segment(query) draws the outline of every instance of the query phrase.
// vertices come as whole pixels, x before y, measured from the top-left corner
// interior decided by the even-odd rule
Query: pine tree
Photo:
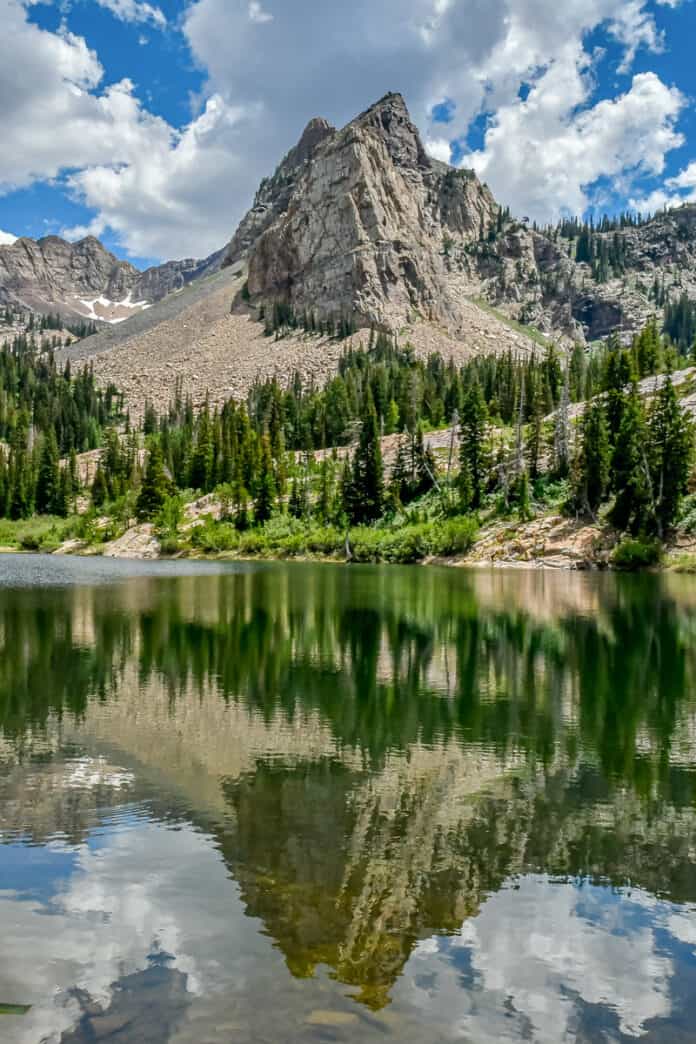
[[[101,508],[108,498],[108,487],[104,471],[100,461],[96,468],[91,490],[92,503],[97,508]]]
[[[582,508],[595,515],[607,492],[609,484],[611,453],[609,439],[609,431],[604,408],[600,400],[596,400],[587,406],[582,423],[582,439],[578,457],[575,496]]]
[[[384,478],[377,416],[371,394],[368,392],[365,418],[361,430],[358,446],[354,455],[351,482],[352,489],[349,497],[350,507],[349,519],[355,524],[366,524],[377,520],[383,514],[384,498]]]
[[[35,495],[35,503],[36,511],[40,514],[49,514],[58,513],[60,497],[60,477],[59,454],[54,430],[50,427],[44,438],[40,456]]]
[[[307,516],[308,510],[308,497],[306,484],[303,479],[296,476],[293,480],[290,495],[288,502],[288,511],[291,516],[297,519],[301,519]]]
[[[190,483],[192,488],[208,493],[212,488],[214,477],[214,455],[213,432],[209,408],[207,401],[198,419],[195,447],[191,458]]]
[[[153,520],[160,513],[169,492],[169,483],[165,472],[161,444],[157,440],[152,442],[148,453],[142,485],[136,503],[136,515],[141,520]]]
[[[476,377],[470,383],[463,400],[460,425],[460,470],[467,470],[471,486],[471,508],[476,510],[481,506],[483,494],[487,480],[488,458],[486,443],[488,412],[479,381]]]
[[[661,539],[665,532],[676,520],[681,499],[686,491],[694,447],[694,435],[693,428],[679,403],[671,376],[667,373],[656,397],[649,423],[650,445],[653,468],[653,487],[658,535]]]
[[[320,466],[318,496],[316,508],[318,516],[322,522],[329,522],[333,518],[335,489],[333,464],[329,457],[324,457]]]
[[[456,486],[458,503],[458,507],[461,512],[465,514],[471,511],[473,503],[473,486],[468,461],[465,459],[462,463],[456,478]]]
[[[569,375],[566,370],[562,387],[560,400],[556,412],[554,430],[554,469],[557,476],[563,479],[568,473],[571,453],[570,442]]]
[[[255,521],[257,525],[262,525],[271,518],[275,504],[276,490],[274,475],[273,462],[271,454],[270,443],[268,436],[263,436],[261,443],[260,469],[259,474],[257,494],[255,502]]]
[[[613,487],[616,491],[616,499],[610,515],[611,521],[619,530],[628,530],[635,534],[645,531],[650,519],[652,502],[651,479],[647,455],[647,429],[643,406],[639,396],[637,385],[634,381],[627,398],[612,457],[611,473]]]

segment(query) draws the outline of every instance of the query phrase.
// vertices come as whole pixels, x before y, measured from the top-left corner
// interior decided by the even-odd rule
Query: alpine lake
[[[298,564],[145,563],[5,554],[0,557],[0,1040],[5,1044],[213,1044],[398,1041],[407,1044],[531,1042],[696,1042],[696,579],[686,577]]]

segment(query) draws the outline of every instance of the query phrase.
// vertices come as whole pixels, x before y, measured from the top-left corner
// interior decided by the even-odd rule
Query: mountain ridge
[[[6,307],[40,313],[56,313],[68,319],[81,318],[104,323],[119,323],[168,295],[180,290],[191,281],[218,270],[222,260],[222,250],[203,260],[188,259],[168,262],[141,271],[129,262],[116,257],[95,236],[87,236],[73,243],[52,234],[36,240],[23,236],[11,244],[0,246],[0,304]]]
[[[473,350],[496,350],[496,328],[484,342],[472,335],[474,310],[492,306],[500,318],[529,330],[531,343],[538,332],[564,346],[589,343],[615,333],[626,341],[668,302],[683,294],[696,302],[696,205],[685,206],[624,227],[591,230],[592,257],[580,253],[580,233],[568,237],[560,228],[541,230],[513,218],[472,170],[453,167],[429,156],[401,94],[389,93],[338,130],[322,117],[314,117],[271,175],[263,179],[250,209],[224,247],[205,260],[170,261],[140,272],[128,262],[119,260],[92,236],[71,245],[55,236],[0,247],[0,303],[116,324],[136,340],[142,325],[130,319],[220,269],[232,268],[241,278],[233,281],[235,314],[264,322],[278,303],[288,307],[296,317],[334,323],[346,318],[354,328],[380,327],[409,338],[415,323],[432,323],[455,342]],[[192,331],[192,346],[204,331]]]

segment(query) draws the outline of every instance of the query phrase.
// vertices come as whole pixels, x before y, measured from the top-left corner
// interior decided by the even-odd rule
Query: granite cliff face
[[[55,235],[36,240],[21,238],[11,245],[0,247],[0,304],[37,313],[58,313],[69,319],[83,318],[113,323],[121,322],[197,278],[217,270],[222,260],[222,250],[204,261],[190,260],[170,262],[141,272],[128,262],[119,259],[107,250],[99,240],[91,236],[72,244]]]
[[[473,171],[454,168],[428,157],[400,94],[389,94],[338,132],[319,119],[311,122],[297,147],[289,153],[274,175],[262,183],[251,211],[245,216],[226,253],[226,263],[248,260],[248,289],[253,303],[266,306],[281,301],[319,318],[352,318],[357,325],[400,329],[417,316],[437,322],[456,337],[466,335],[473,302],[494,305],[504,316],[564,341],[593,341],[616,331],[626,339],[658,310],[653,291],[656,279],[672,299],[684,292],[696,299],[696,205],[660,214],[647,223],[596,234],[595,248],[619,249],[622,267],[597,280],[590,265],[576,261],[575,243],[555,233],[539,231],[505,213]]]
[[[235,292],[239,315],[254,318],[246,303],[267,309],[280,301],[319,319],[351,319],[356,326],[415,331],[414,322],[444,335],[466,351],[513,350],[535,349],[535,336],[517,326],[532,327],[562,343],[595,341],[617,331],[626,340],[668,301],[685,294],[696,301],[696,204],[659,214],[650,221],[593,233],[595,257],[603,251],[621,259],[597,276],[596,267],[578,260],[577,241],[531,227],[503,210],[473,171],[452,167],[428,157],[401,95],[389,94],[340,130],[315,117],[272,175],[262,181],[251,208],[226,247],[204,260],[171,261],[142,272],[114,256],[93,236],[72,245],[59,238],[24,239],[0,248],[0,306],[119,324],[223,268]],[[196,345],[206,330],[198,328],[186,333]],[[139,319],[125,327],[138,340]],[[165,331],[163,351],[172,337]]]
[[[275,210],[282,211],[263,231],[249,251],[249,292],[253,302],[285,301],[297,311],[314,311],[318,318],[352,318],[359,326],[376,325],[394,327],[415,316],[445,322],[455,330],[462,320],[457,295],[452,293],[445,259],[450,239],[462,247],[478,238],[481,224],[490,222],[498,208],[492,196],[470,172],[451,169],[428,158],[400,94],[390,94],[338,132],[327,133],[304,166],[286,203],[280,200]]]
[[[309,122],[296,146],[285,156],[272,176],[264,179],[260,185],[251,208],[244,217],[231,241],[224,252],[223,268],[234,264],[246,257],[264,231],[279,217],[286,212],[300,175],[312,160],[319,145],[336,133],[334,128],[323,118],[314,118]]]

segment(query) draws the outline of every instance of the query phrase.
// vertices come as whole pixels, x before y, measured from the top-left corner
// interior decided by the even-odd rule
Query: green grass
[[[77,521],[73,518],[66,519],[52,516],[36,516],[28,519],[14,521],[7,519],[0,519],[0,547],[31,551],[52,551],[72,535]]]
[[[471,300],[480,308],[496,318],[505,325],[516,332],[526,336],[542,347],[547,348],[552,345],[552,341],[535,327],[523,324],[511,318],[485,300],[477,297]]]
[[[677,555],[670,556],[667,560],[666,565],[669,570],[676,573],[687,574],[696,574],[696,554],[684,552]]]
[[[346,531],[333,526],[295,520],[285,516],[276,516],[265,527],[239,533],[230,522],[219,522],[209,519],[193,530],[191,537],[192,548],[207,554],[224,554],[236,557],[295,558],[299,557],[345,559]],[[474,518],[467,516],[444,519],[432,519],[350,528],[348,535],[352,559],[357,562],[414,563],[430,557],[449,557],[466,553],[474,543],[478,528]]]
[[[0,1004],[0,1015],[24,1016],[31,1010],[31,1005]]]

